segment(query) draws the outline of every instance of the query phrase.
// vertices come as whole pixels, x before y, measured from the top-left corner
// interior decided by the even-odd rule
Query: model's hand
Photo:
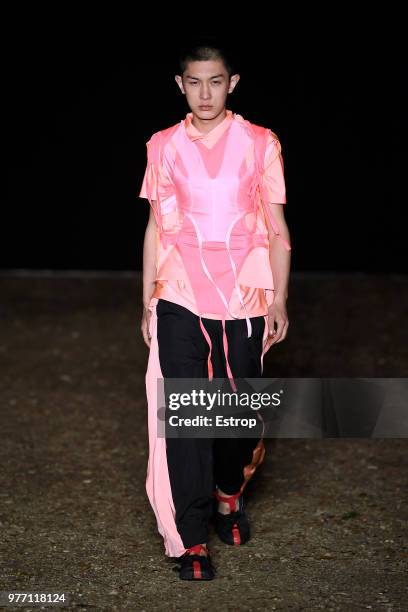
[[[150,348],[151,341],[151,337],[149,332],[151,316],[151,312],[148,308],[144,307],[143,308],[143,312],[141,324],[141,330],[145,344]]]
[[[289,324],[286,308],[286,300],[275,298],[274,303],[268,307],[268,336],[264,344],[264,352],[268,351],[272,345],[283,341],[286,337]]]

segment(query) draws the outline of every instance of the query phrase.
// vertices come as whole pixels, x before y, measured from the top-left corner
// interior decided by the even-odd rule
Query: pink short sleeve
[[[146,144],[147,150],[147,164],[139,196],[139,197],[151,200],[157,200],[157,183],[159,160],[159,145],[157,132],[155,133]]]
[[[284,175],[284,165],[281,147],[279,140],[276,134],[269,130],[266,148],[265,157],[263,179],[263,198],[266,203],[273,203],[286,204],[286,189]]]
[[[153,165],[148,165],[146,168],[140,192],[138,197],[143,198],[149,199],[149,192],[152,200],[157,200],[157,172]]]
[[[173,209],[176,201],[175,191],[173,182],[162,161],[164,157],[161,146],[159,133],[156,132],[146,144],[147,148],[147,164],[140,192],[139,197],[148,199],[150,203],[157,200],[159,194],[160,206],[160,211],[162,215]]]

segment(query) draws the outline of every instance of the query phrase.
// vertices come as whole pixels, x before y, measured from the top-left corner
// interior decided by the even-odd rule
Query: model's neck
[[[225,108],[213,119],[201,119],[193,113],[193,117],[191,122],[194,127],[202,133],[207,134],[223,121],[227,117],[227,112]]]

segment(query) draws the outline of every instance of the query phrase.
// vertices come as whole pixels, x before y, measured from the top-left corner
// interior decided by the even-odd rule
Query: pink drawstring
[[[223,342],[224,352],[226,360],[226,364],[227,374],[232,388],[236,393],[237,389],[230,366],[228,358],[228,341],[226,333],[225,324],[225,314],[222,319],[223,335]],[[208,377],[210,381],[213,380],[213,367],[211,358],[212,352],[212,344],[210,336],[207,331],[202,321],[202,317],[203,316],[199,315],[199,321],[201,329],[210,348],[208,357],[207,361],[208,371]]]
[[[225,316],[224,314],[222,319],[223,335],[223,344],[226,361],[227,374],[232,388],[236,393],[237,389],[232,373],[228,359],[228,343],[225,326]]]
[[[265,351],[264,347],[262,348],[261,361],[261,375],[263,375],[263,363]]]
[[[194,218],[190,213],[185,213],[186,216],[189,217],[192,222],[195,229],[199,247],[199,252],[201,265],[204,272],[208,278],[214,286],[225,306],[228,311],[229,309],[228,303],[223,293],[213,278],[208,269],[205,263],[202,252],[202,246],[203,242],[201,234],[198,227],[197,223]]]
[[[202,252],[202,248],[203,240],[197,224],[193,216],[189,213],[185,213],[191,220],[195,229],[199,247],[200,262],[205,273],[214,286],[223,302],[226,308],[226,311],[230,312],[228,303],[223,293],[213,278],[205,263]],[[225,328],[225,313],[222,320],[223,332],[223,344],[226,361],[227,374],[231,385],[234,391],[237,391],[228,359],[228,343]],[[210,357],[211,357],[211,340],[202,322],[201,314],[199,314],[201,328],[206,339],[210,347],[210,353],[208,359],[208,364],[209,380],[213,380],[213,369]],[[233,225],[242,215],[241,213],[230,225],[227,241],[227,248],[232,266],[235,280],[235,286],[237,287],[239,296],[242,302],[242,297],[237,282],[235,264],[232,259],[229,248],[229,234]],[[248,337],[251,336],[252,330],[250,319],[246,313],[247,326],[248,328]],[[231,314],[235,319],[239,318]],[[246,311],[244,303],[243,305]]]
[[[269,326],[268,319],[268,315],[264,315],[265,323],[265,329],[262,340],[262,344],[261,363],[261,377],[263,374],[263,363],[265,352],[265,342],[268,336],[268,324]]]
[[[237,271],[235,263],[231,254],[230,243],[230,238],[233,227],[239,219],[246,215],[246,210],[232,220],[226,234],[226,246],[232,270],[233,271],[235,288],[237,292],[240,303],[244,310],[247,326],[247,338],[251,337],[252,333],[252,326],[247,310],[246,306],[243,300],[242,292],[238,283],[237,275]]]
[[[236,393],[237,389],[230,366],[228,358],[228,342],[225,325],[225,314],[222,319],[223,337],[223,342],[224,352],[226,360],[226,364],[227,374],[232,388]],[[210,349],[207,361],[208,371],[208,377],[210,381],[213,380],[213,367],[211,358],[212,350],[212,344],[210,336],[207,331],[202,321],[202,317],[203,316],[199,315],[199,321],[201,329],[210,348]]]
[[[213,380],[213,368],[211,359],[212,349],[212,344],[211,339],[202,321],[202,318],[200,314],[199,316],[200,326],[209,346],[209,353],[207,361],[208,373],[208,377],[210,381]]]

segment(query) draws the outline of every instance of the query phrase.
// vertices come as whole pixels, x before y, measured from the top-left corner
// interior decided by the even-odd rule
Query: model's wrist
[[[144,308],[148,308],[151,300],[156,288],[156,284],[154,280],[153,282],[149,282],[144,284],[142,295],[142,301]]]
[[[275,291],[274,296],[274,302],[286,302],[288,298],[288,294],[287,292],[283,292]]]

